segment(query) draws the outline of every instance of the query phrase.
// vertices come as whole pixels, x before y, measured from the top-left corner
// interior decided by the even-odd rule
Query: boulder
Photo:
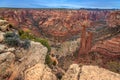
[[[27,64],[34,65],[37,63],[41,63],[44,64],[45,63],[45,59],[47,54],[47,50],[48,51],[46,47],[45,47],[40,43],[31,41],[30,43],[31,45],[28,51],[28,56],[27,60],[28,58]],[[33,61],[34,61],[34,62],[33,63]]]
[[[8,21],[4,20],[0,20],[0,26],[6,24],[8,24]]]
[[[9,25],[8,21],[4,20],[0,20],[0,30],[3,31],[7,31],[9,29],[10,23]]]
[[[5,51],[6,47],[5,45],[1,44],[0,45],[0,53]]]
[[[25,80],[57,80],[56,76],[50,71],[52,70],[45,65],[43,64],[36,64],[36,65],[30,68],[25,71]]]
[[[9,54],[10,56],[10,52],[6,52],[8,53],[4,53],[0,54],[0,63],[6,59]]]
[[[14,52],[16,50],[14,49],[16,48],[12,47],[5,50],[7,52]]]
[[[8,80],[9,75],[13,72],[13,68],[14,68],[13,64],[15,59],[15,55],[14,54],[10,52],[8,52],[0,54],[0,80]]]
[[[78,80],[78,77],[80,76],[78,76],[80,72],[80,68],[78,64],[72,64],[68,70],[63,77],[62,80]]]
[[[0,54],[0,64],[3,60],[3,62],[8,61],[6,62],[11,62],[15,59],[15,55],[13,53],[9,52],[5,52],[5,53]]]
[[[0,41],[1,43],[4,39],[4,34],[6,34],[0,31]]]

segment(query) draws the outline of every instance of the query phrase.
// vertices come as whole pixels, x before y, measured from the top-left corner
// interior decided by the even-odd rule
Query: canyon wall
[[[38,36],[43,36],[43,35],[55,40],[58,41],[60,40],[63,41],[70,38],[72,36],[80,33],[82,26],[81,28],[80,22],[84,21],[85,20],[85,16],[87,15],[89,20],[93,21],[92,26],[88,26],[94,28],[97,26],[100,26],[100,24],[105,24],[106,16],[112,11],[110,10],[70,10],[48,9],[0,9],[0,17],[4,18],[5,19],[11,23],[11,24],[17,28],[19,28],[25,30],[29,30],[33,33]]]

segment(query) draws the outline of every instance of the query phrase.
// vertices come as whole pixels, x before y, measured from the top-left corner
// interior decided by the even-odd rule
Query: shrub
[[[5,39],[5,43],[10,46],[15,46],[15,47],[19,45],[20,43],[19,42],[20,40],[18,35],[14,33],[10,32],[9,32],[4,35]]]
[[[46,64],[50,67],[51,67],[53,63],[49,55],[47,53],[45,60],[45,64]]]
[[[27,39],[32,40],[36,42],[40,42],[43,46],[47,47],[49,53],[51,50],[51,48],[47,40],[45,39],[38,38],[31,34],[30,34],[29,30],[28,32],[24,32],[23,30],[19,30],[19,34],[21,39]]]
[[[19,35],[13,32],[9,32],[5,34],[4,37],[7,38],[14,37],[19,38]]]
[[[28,32],[24,32],[23,30],[19,30],[19,34],[21,39],[25,39],[34,40],[36,38],[31,34],[30,34],[29,30]]]
[[[15,47],[21,47],[25,49],[29,48],[30,44],[31,43],[27,40],[23,40],[25,41],[20,40],[20,39],[19,35],[13,32],[9,32],[4,35],[5,39],[5,43],[10,46]]]
[[[23,49],[28,49],[30,46],[30,41],[29,40],[25,40],[19,44],[21,44],[21,47],[25,48]]]

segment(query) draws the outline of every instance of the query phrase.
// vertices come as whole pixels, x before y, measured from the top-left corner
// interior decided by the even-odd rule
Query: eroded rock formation
[[[107,22],[110,27],[113,27],[120,26],[120,11],[114,11],[110,13],[107,17]]]
[[[81,28],[80,22],[82,22],[84,21],[86,17],[84,16],[88,15],[89,18],[88,19],[96,22],[92,24],[95,24],[91,27],[94,27],[98,26],[99,23],[97,22],[103,23],[104,20],[105,22],[106,16],[112,11],[110,10],[78,10],[52,10],[48,9],[42,10],[44,9],[39,10],[33,9],[1,9],[0,12],[0,16],[7,20],[13,25],[18,28],[24,29],[22,30],[28,29],[35,34],[40,36],[42,35],[46,35],[48,37],[57,41],[61,41],[61,42],[67,39],[68,39],[74,35],[79,34],[81,30],[82,26]],[[90,27],[92,26],[88,26]]]
[[[109,26],[108,25],[109,28],[108,29],[109,31],[106,30],[107,33],[108,31],[107,37],[104,37],[107,35],[103,35],[101,38],[101,40],[100,40],[96,43],[95,44],[92,48],[91,52],[92,51],[97,52],[112,58],[114,57],[115,58],[119,58],[120,56],[120,26],[119,28],[120,24],[119,21],[120,23],[120,11],[116,11],[111,13],[110,13],[107,20],[109,22],[107,22]]]

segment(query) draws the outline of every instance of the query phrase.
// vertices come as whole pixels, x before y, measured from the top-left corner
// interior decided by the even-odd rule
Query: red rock
[[[57,37],[61,38],[68,37],[68,38],[74,35],[79,34],[81,30],[81,26],[80,22],[84,21],[86,17],[87,18],[90,20],[95,21],[103,20],[104,21],[106,17],[106,15],[110,13],[112,11],[108,10],[98,10],[100,11],[94,10],[89,11],[85,10],[54,10],[46,9],[42,10],[44,9],[39,10],[35,9],[1,9],[0,12],[0,16],[4,17],[4,19],[8,20],[11,24],[18,28],[20,28],[25,27],[30,29],[34,34],[38,34],[43,35],[43,34],[48,35],[53,37]],[[37,31],[34,31],[35,30]]]

